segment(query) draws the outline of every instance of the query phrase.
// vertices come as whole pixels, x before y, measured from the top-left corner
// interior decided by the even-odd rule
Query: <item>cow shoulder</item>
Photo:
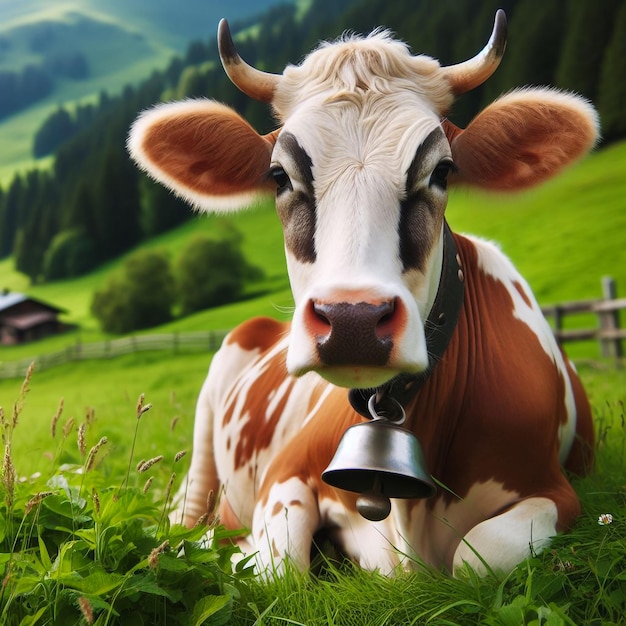
[[[466,277],[466,301],[459,325],[463,345],[472,347],[462,358],[476,416],[488,429],[511,429],[511,440],[521,442],[522,431],[530,437],[529,446],[539,453],[537,464],[541,467],[541,454],[552,454],[547,449],[542,452],[542,447],[557,445],[562,463],[566,458],[575,437],[578,410],[586,414],[579,381],[559,346],[549,325],[527,282],[523,279],[513,264],[495,244],[475,237],[457,237]]]
[[[255,317],[241,324],[228,333],[212,360],[208,376],[203,389],[203,395],[214,406],[223,405],[232,390],[238,388],[237,382],[243,374],[258,366],[259,361],[285,349],[282,345],[288,332],[289,324],[280,322],[267,317]]]
[[[266,317],[256,317],[242,323],[229,333],[225,339],[224,344],[226,346],[235,344],[243,350],[265,352],[284,337],[288,330],[289,324],[280,322],[272,318]]]

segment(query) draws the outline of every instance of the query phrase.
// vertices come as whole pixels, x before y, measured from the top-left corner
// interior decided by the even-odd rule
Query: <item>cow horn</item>
[[[264,72],[249,65],[241,58],[237,51],[226,19],[221,19],[218,28],[218,46],[221,61],[225,71],[232,82],[237,87],[244,93],[254,99],[268,103],[272,101],[275,89],[281,77],[280,75]]]
[[[500,9],[496,13],[492,33],[488,42],[481,52],[472,58],[464,62],[443,68],[455,95],[463,94],[477,87],[486,81],[495,71],[499,65],[506,47],[507,29],[507,22],[504,10]]]

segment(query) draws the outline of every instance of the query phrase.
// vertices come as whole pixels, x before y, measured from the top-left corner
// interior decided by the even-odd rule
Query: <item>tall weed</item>
[[[9,415],[1,411],[2,439],[4,448],[0,497],[0,624],[26,626],[38,624],[87,624],[91,625],[140,624],[224,624],[229,620],[241,583],[253,573],[244,562],[233,570],[230,559],[237,550],[229,540],[229,533],[216,524],[188,529],[170,525],[167,516],[176,465],[184,453],[180,452],[172,459],[161,457],[140,461],[133,471],[133,445],[126,474],[118,481],[111,478],[107,469],[107,436],[90,432],[95,422],[90,410],[76,429],[74,419],[68,418],[61,428],[63,401],[52,418],[50,432],[56,444],[51,471],[20,477],[19,464],[12,458],[11,441],[30,388],[31,368]],[[134,437],[138,436],[140,423],[150,408],[141,395],[137,404]],[[87,440],[97,441],[88,447]]]

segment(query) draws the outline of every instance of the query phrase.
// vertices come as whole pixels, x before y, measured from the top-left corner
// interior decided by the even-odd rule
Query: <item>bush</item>
[[[59,232],[52,241],[45,254],[43,264],[44,280],[48,281],[79,276],[91,271],[96,266],[96,257],[94,243],[82,230],[75,229]]]
[[[127,260],[123,267],[122,274],[111,277],[103,288],[94,293],[91,309],[93,313],[100,322],[104,331],[119,334],[125,333],[162,324],[172,319],[172,307],[176,291],[174,281],[167,256],[160,252],[149,251],[136,253]]]
[[[197,236],[189,242],[181,254],[176,268],[179,296],[183,315],[241,299],[245,282],[262,277],[262,270],[249,264],[240,249],[237,235],[218,241],[202,236]]]

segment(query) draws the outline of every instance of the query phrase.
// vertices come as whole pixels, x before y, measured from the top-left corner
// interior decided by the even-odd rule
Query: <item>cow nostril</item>
[[[396,314],[396,305],[395,300],[391,300],[381,305],[382,311],[379,319],[376,324],[376,334],[380,337],[385,337],[393,334]]]
[[[332,327],[332,323],[327,311],[328,307],[329,306],[322,303],[311,301],[309,320],[316,334],[320,336],[326,335],[330,333]]]

